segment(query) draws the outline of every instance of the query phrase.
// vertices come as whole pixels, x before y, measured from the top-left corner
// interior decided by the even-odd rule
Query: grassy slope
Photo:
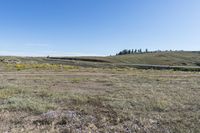
[[[87,62],[87,58],[88,60],[88,62],[93,62],[97,63],[99,59],[99,62],[103,62],[108,63],[108,62],[113,63],[118,63],[137,64],[144,64],[157,65],[161,65],[180,66],[199,66],[200,64],[200,52],[162,52],[158,53],[146,53],[142,54],[126,55],[116,56],[98,57],[65,57],[60,59],[67,61],[66,60],[70,61],[74,59],[74,60],[78,61],[82,61]],[[96,61],[91,61],[94,60]]]
[[[133,67],[147,69],[169,69],[167,68],[163,68],[163,66],[160,66],[152,67],[152,65],[167,65],[166,67],[171,66],[175,66],[179,68],[172,68],[170,67],[170,69],[174,69],[179,70],[180,67],[181,71],[183,66],[184,66],[184,68],[193,70],[193,68],[198,70],[199,72],[200,60],[200,52],[162,52],[158,53],[147,53],[141,54],[127,55],[117,56],[97,57],[92,56],[84,57],[53,57],[49,58],[43,57],[0,57],[0,61],[3,63],[13,63],[11,64],[22,63],[34,64],[41,63],[56,64],[71,65],[87,67]]]
[[[119,56],[105,57],[108,59],[113,62],[118,62],[138,64],[144,64],[161,65],[170,65],[174,66],[185,65],[196,66],[199,62],[200,64],[200,53],[196,52],[163,52],[159,53],[150,53],[144,54],[126,55]]]

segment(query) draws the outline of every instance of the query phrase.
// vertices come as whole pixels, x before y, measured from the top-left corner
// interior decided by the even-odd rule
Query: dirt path
[[[100,73],[84,72],[72,72],[68,73],[58,72],[39,72],[41,73],[37,72],[0,72],[0,76],[125,76],[123,75],[130,76],[144,76],[161,77],[200,77],[200,73],[194,74],[188,73],[190,74],[169,74],[171,75],[167,74],[158,74],[160,75],[154,74],[148,74],[144,73],[146,74],[141,73],[137,74],[130,74],[126,73],[122,74],[122,73],[117,74],[107,73]]]
[[[107,76],[118,75],[120,74],[115,74],[99,73],[90,73],[86,72],[72,73],[61,73],[63,72],[49,73],[50,72],[46,73],[42,72],[43,73],[35,73],[35,72],[33,73],[29,72],[25,72],[21,73],[20,71],[20,73],[14,72],[2,72],[4,73],[0,73],[0,76]]]

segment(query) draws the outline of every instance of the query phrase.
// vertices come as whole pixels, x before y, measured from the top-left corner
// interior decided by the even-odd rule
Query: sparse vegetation
[[[20,63],[21,64],[7,64],[6,67],[10,69],[15,69],[19,71],[24,70],[30,69],[45,70],[65,70],[78,69],[78,66],[63,65],[61,64],[50,64],[46,63],[38,64],[34,63],[36,64],[27,64],[29,63],[24,64]]]
[[[62,132],[67,131],[76,132],[80,131],[85,132],[168,132],[199,132],[198,124],[200,124],[198,120],[200,115],[199,112],[199,78],[200,74],[197,72],[187,72],[163,70],[143,70],[128,68],[78,68],[70,67],[75,71],[65,71],[62,65],[30,64],[18,64],[11,67],[20,67],[20,71],[12,73],[5,74],[1,77],[0,102],[0,117],[2,121],[0,125],[2,132],[8,131],[17,132],[21,131],[26,132]],[[45,74],[37,73],[37,69],[46,69]],[[61,75],[60,71],[51,71],[55,69],[63,70]],[[29,70],[21,74],[21,70]]]
[[[187,71],[189,72],[169,70],[138,69],[130,67],[119,67],[115,65],[112,67],[104,67],[104,64],[100,67],[77,67],[72,65],[42,62],[43,59],[30,59],[35,63],[31,63],[28,59],[18,60],[22,63],[0,63],[1,72],[0,81],[0,132],[12,132],[16,133],[21,132],[97,132],[163,132],[161,133],[176,132],[184,133],[191,132],[200,132],[199,127],[200,123],[199,120],[200,114],[199,110],[200,80],[200,72]]]

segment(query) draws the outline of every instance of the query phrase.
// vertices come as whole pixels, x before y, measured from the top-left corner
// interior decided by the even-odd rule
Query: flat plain
[[[31,62],[27,63],[0,63],[0,74],[0,132],[14,133],[25,132],[33,133],[42,132],[58,133],[56,132],[71,133],[102,133],[106,132],[139,133],[156,133],[154,132],[163,133],[196,133],[200,132],[200,72],[165,70],[156,70],[150,69],[146,70],[127,67],[122,68],[116,67],[86,67],[60,64],[40,63]]]

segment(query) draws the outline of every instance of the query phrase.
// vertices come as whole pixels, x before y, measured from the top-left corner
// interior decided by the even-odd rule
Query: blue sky
[[[54,56],[75,55],[107,55],[114,54],[119,51],[126,48],[138,48],[154,50],[160,49],[163,50],[169,49],[186,50],[200,50],[200,0],[0,0],[0,55],[14,55],[43,56],[50,55]]]

